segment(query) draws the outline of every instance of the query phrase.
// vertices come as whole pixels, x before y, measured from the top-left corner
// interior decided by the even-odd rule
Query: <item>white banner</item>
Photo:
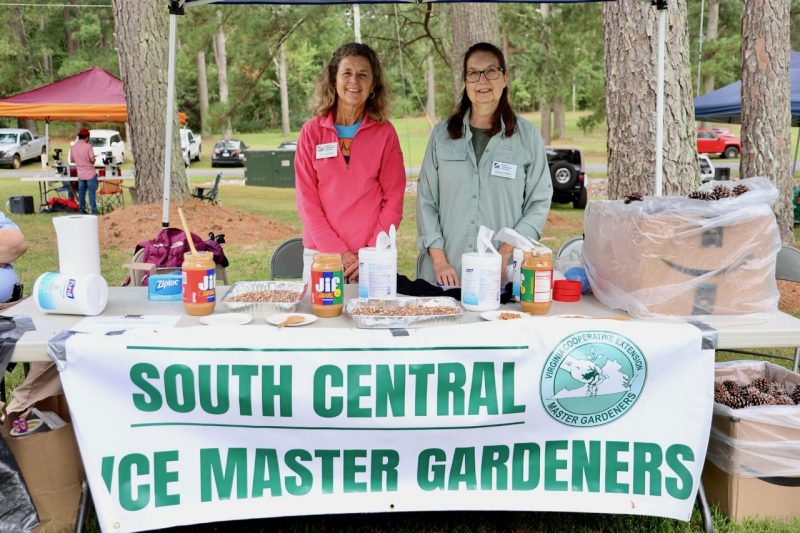
[[[248,327],[167,328],[159,332],[130,331],[122,335],[79,334],[69,339],[61,376],[102,531],[137,531],[192,523],[291,515],[438,510],[521,510],[641,514],[688,520],[700,480],[712,415],[713,350],[701,351],[701,334],[693,325],[545,318],[414,330],[402,337],[385,330]]]

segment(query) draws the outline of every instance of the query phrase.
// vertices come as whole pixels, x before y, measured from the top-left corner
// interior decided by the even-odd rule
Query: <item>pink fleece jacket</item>
[[[366,116],[352,140],[350,160],[346,163],[340,149],[331,113],[325,117],[315,117],[305,123],[300,133],[295,158],[296,192],[298,210],[303,226],[303,243],[305,247],[323,252],[342,253],[348,250],[357,253],[361,247],[374,246],[379,231],[388,231],[392,223],[398,228],[401,221],[406,180],[402,153],[396,131],[390,122],[373,122]],[[336,143],[336,157],[317,158],[317,145]]]

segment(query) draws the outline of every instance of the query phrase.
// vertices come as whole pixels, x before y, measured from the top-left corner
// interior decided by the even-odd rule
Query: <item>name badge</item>
[[[336,157],[337,153],[337,142],[332,142],[330,143],[320,144],[316,146],[316,159],[322,159],[327,158]]]
[[[514,179],[516,176],[517,168],[517,164],[512,164],[495,161],[493,161],[492,166],[491,175],[510,179]]]

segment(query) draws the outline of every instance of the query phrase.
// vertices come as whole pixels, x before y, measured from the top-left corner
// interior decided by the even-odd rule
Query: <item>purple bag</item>
[[[191,251],[184,231],[176,228],[164,228],[155,239],[139,242],[134,251],[145,250],[140,261],[154,264],[156,268],[179,268],[183,265],[184,254]],[[227,267],[229,263],[221,245],[224,240],[224,236],[220,235],[215,238],[213,234],[205,242],[197,234],[191,233],[193,242],[197,251],[209,251],[213,253],[213,258],[216,264],[223,267]],[[143,282],[147,281],[148,274],[143,277]],[[123,285],[129,284],[129,278]]]

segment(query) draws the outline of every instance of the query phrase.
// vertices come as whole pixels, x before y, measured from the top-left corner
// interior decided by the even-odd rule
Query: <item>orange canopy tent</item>
[[[0,100],[0,116],[52,121],[111,122],[127,122],[127,108],[121,80],[99,67],[93,67],[84,71],[55,82]]]

